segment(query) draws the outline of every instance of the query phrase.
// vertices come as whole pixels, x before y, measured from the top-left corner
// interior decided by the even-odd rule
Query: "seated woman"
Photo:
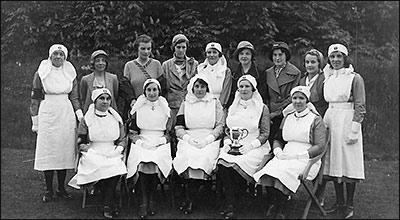
[[[325,127],[324,123],[320,115],[306,106],[309,101],[310,93],[309,88],[305,86],[297,86],[291,90],[292,103],[296,111],[289,114],[285,117],[277,134],[274,140],[273,151],[275,157],[253,176],[257,183],[266,187],[268,196],[267,208],[268,206],[268,217],[275,218],[284,218],[282,211],[288,196],[296,192],[300,184],[298,177],[304,170],[310,158],[314,157],[320,154],[324,151],[326,142]],[[312,167],[307,178],[311,179],[315,178],[321,165],[321,161],[317,161]]]
[[[81,186],[98,182],[104,195],[104,204],[103,215],[107,218],[113,218],[113,215],[117,212],[116,207],[113,208],[115,189],[120,176],[127,173],[127,169],[122,159],[122,154],[125,144],[125,134],[122,119],[120,116],[110,105],[113,100],[111,93],[107,88],[94,89],[91,96],[93,103],[89,105],[88,111],[80,122],[78,129],[78,143],[79,149],[82,155],[80,158],[77,170],[77,174],[72,178],[68,184],[72,187],[79,189]]]
[[[170,125],[170,109],[165,98],[159,95],[161,90],[161,84],[155,79],[147,79],[144,83],[143,88],[144,94],[140,95],[130,112],[132,121],[129,124],[129,136],[132,141],[131,148],[128,156],[127,165],[128,172],[127,177],[129,183],[133,182],[141,196],[141,200],[139,208],[139,214],[140,218],[146,218],[150,215],[155,215],[156,209],[154,199],[154,195],[159,179],[162,184],[172,170],[172,161],[170,145],[168,133]]]
[[[232,142],[228,137],[224,137],[224,145],[220,153],[217,164],[218,175],[221,179],[222,184],[225,190],[226,204],[226,208],[220,213],[225,215],[225,219],[230,219],[235,218],[234,210],[237,202],[237,198],[241,196],[240,193],[245,192],[246,188],[249,183],[255,184],[252,176],[261,165],[264,158],[269,155],[270,147],[267,141],[269,133],[270,120],[268,107],[264,105],[261,96],[258,91],[256,79],[250,75],[244,75],[239,78],[237,85],[238,89],[232,104],[229,108],[226,120],[226,126],[231,130],[236,127],[247,129],[248,135],[239,142],[243,145],[239,149],[241,155],[233,155],[228,153]]]
[[[210,177],[216,162],[219,152],[219,144],[218,137],[222,134],[224,122],[224,115],[222,106],[219,100],[210,93],[207,80],[205,76],[195,75],[190,81],[187,88],[188,92],[185,100],[181,105],[177,115],[177,122],[175,128],[178,139],[177,150],[177,154],[173,161],[173,166],[177,173],[185,179],[186,191],[186,201],[181,205],[181,209],[187,214],[191,213],[193,202],[202,182]]]

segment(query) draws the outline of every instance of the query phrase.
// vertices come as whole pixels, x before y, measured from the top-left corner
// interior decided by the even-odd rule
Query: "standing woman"
[[[141,35],[136,38],[134,45],[134,50],[138,52],[138,57],[135,59],[127,62],[124,67],[124,75],[130,82],[134,90],[134,93],[136,97],[131,100],[127,100],[131,107],[131,109],[139,96],[143,94],[143,85],[146,79],[158,79],[162,75],[161,62],[151,57],[152,57],[152,50],[153,42],[152,38],[147,35]]]
[[[226,119],[226,126],[231,129],[235,127],[241,127],[248,130],[248,135],[239,142],[243,144],[239,149],[241,155],[234,155],[228,154],[229,146],[232,142],[227,136],[224,140],[224,145],[220,152],[217,162],[217,171],[225,190],[226,204],[226,208],[220,213],[225,215],[225,219],[231,219],[236,217],[235,212],[236,207],[239,211],[242,207],[237,207],[237,202],[241,197],[241,193],[245,192],[248,184],[256,184],[252,176],[260,167],[264,157],[268,156],[270,150],[270,146],[268,140],[270,120],[268,107],[263,102],[261,96],[257,90],[257,83],[254,77],[250,75],[244,75],[238,79],[237,85],[239,89],[237,90],[232,104],[229,108],[228,115]]]
[[[291,103],[290,93],[291,89],[298,85],[301,77],[301,72],[296,66],[289,62],[291,56],[288,45],[284,42],[277,42],[272,45],[272,48],[268,58],[275,64],[273,66],[266,70],[266,77],[268,88],[268,99],[267,101],[270,112],[271,125],[269,139],[270,145],[273,145],[274,138],[280,127],[283,117],[282,111]]]
[[[360,74],[356,73],[350,63],[347,48],[341,44],[331,44],[328,49],[328,63],[324,69],[325,78],[324,91],[324,96],[329,105],[325,115],[324,120],[330,132],[330,148],[327,152],[324,169],[324,174],[334,181],[336,197],[336,202],[332,207],[327,209],[327,213],[338,211],[346,219],[354,217],[354,206],[353,201],[356,184],[365,178],[364,173],[363,144],[361,125],[366,112],[365,99],[365,88],[364,81]],[[344,183],[346,183],[346,200],[344,200]]]
[[[140,95],[130,112],[132,120],[129,126],[129,138],[132,140],[131,149],[128,156],[127,165],[128,172],[127,177],[128,181],[133,183],[140,194],[141,198],[139,209],[139,218],[146,218],[156,214],[156,205],[154,200],[154,196],[158,182],[164,183],[166,178],[172,170],[172,161],[169,137],[171,111],[165,98],[160,95],[161,85],[156,79],[149,79],[144,82],[143,88],[144,94]]]
[[[232,82],[231,71],[227,66],[227,62],[222,52],[222,48],[220,44],[215,42],[211,42],[207,44],[205,51],[206,58],[204,62],[198,65],[197,72],[198,70],[198,74],[204,74],[208,79],[210,92],[214,95],[213,96],[219,99],[224,109],[226,109],[231,89]]]
[[[197,72],[198,61],[197,61],[192,57],[187,57],[186,52],[189,46],[189,41],[185,35],[181,34],[178,34],[173,37],[172,42],[171,48],[174,52],[173,57],[162,64],[163,77],[166,83],[166,98],[168,102],[171,109],[171,123],[174,128],[176,121],[176,116],[178,112],[179,108],[187,93],[187,86],[190,80]],[[171,142],[175,142],[174,130],[173,128],[172,131]]]
[[[111,107],[118,112],[116,99],[118,96],[118,79],[117,75],[107,72],[106,71],[109,65],[109,58],[107,53],[103,50],[97,50],[92,53],[90,60],[90,66],[93,71],[92,73],[82,77],[80,84],[80,97],[81,103],[83,107],[83,111],[84,115],[87,111],[89,106],[92,102],[91,95],[94,89],[99,88],[107,88],[111,93],[112,98]]]
[[[234,59],[239,62],[238,68],[232,74],[232,86],[229,98],[227,105],[229,107],[232,103],[235,96],[235,93],[237,89],[237,82],[239,78],[243,75],[248,74],[252,75],[257,81],[258,90],[263,99],[263,103],[267,103],[267,86],[266,81],[265,74],[260,74],[260,73],[256,64],[255,61],[256,52],[253,45],[248,41],[241,41],[237,46],[237,48],[234,53]]]
[[[119,179],[120,175],[126,174],[127,170],[125,164],[122,160],[122,153],[125,147],[125,133],[123,121],[119,114],[110,106],[112,102],[116,102],[112,98],[111,92],[106,88],[94,89],[91,95],[92,104],[89,107],[84,117],[79,124],[78,131],[78,143],[79,149],[82,155],[80,158],[76,175],[70,181],[68,185],[78,189],[82,186],[94,183],[99,183],[103,196],[103,216],[106,218],[111,218],[119,212],[114,204],[115,189]]]
[[[177,136],[179,140],[177,148],[177,154],[173,161],[175,171],[185,179],[186,191],[186,201],[180,206],[186,215],[192,212],[193,203],[196,199],[199,188],[203,181],[209,179],[214,168],[220,149],[220,143],[219,138],[223,131],[224,121],[224,114],[222,106],[217,98],[213,97],[209,92],[207,78],[197,75],[191,79],[187,88],[188,92],[185,101],[182,103],[177,116],[177,123],[175,127]]]
[[[309,109],[316,110],[323,118],[328,107],[328,103],[325,100],[324,95],[323,88],[325,77],[322,70],[324,62],[323,54],[319,51],[315,49],[311,49],[305,53],[304,58],[304,64],[306,71],[303,76],[300,80],[299,85],[305,86],[309,87],[310,93],[309,101],[307,103]],[[283,110],[283,114],[284,118],[288,113],[295,111],[292,102]]]
[[[34,76],[31,98],[30,113],[32,117],[32,131],[37,132],[37,140],[36,145],[34,169],[44,172],[46,184],[46,191],[42,199],[43,202],[47,202],[53,199],[53,179],[54,171],[57,170],[58,184],[58,189],[55,195],[68,199],[73,198],[66,191],[64,187],[67,169],[75,169],[75,158],[76,124],[76,119],[80,120],[83,116],[78,97],[78,84],[76,78],[76,71],[74,67],[67,59],[68,51],[64,45],[58,44],[53,44],[49,50],[49,58],[41,62],[37,71]]]

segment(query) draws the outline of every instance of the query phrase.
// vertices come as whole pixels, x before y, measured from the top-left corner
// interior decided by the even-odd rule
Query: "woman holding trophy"
[[[210,177],[219,154],[219,147],[220,143],[219,136],[222,134],[224,122],[224,114],[222,106],[219,99],[213,97],[209,90],[209,84],[206,77],[199,75],[195,75],[190,81],[187,87],[187,94],[184,102],[182,102],[177,115],[177,120],[175,128],[176,134],[178,138],[177,153],[173,161],[173,166],[177,173],[185,179],[186,191],[186,198],[180,207],[185,214],[191,214],[193,207],[193,203],[201,183]]]
[[[234,213],[237,205],[237,198],[240,198],[240,193],[245,192],[247,185],[255,183],[252,177],[255,172],[262,166],[263,159],[269,155],[270,147],[267,141],[269,134],[270,120],[268,107],[264,105],[261,96],[258,91],[256,79],[250,75],[243,75],[237,82],[238,89],[235,94],[235,97],[232,104],[229,108],[226,120],[226,131],[227,135],[224,139],[224,145],[220,152],[217,163],[217,170],[223,186],[225,190],[226,203],[226,207],[222,210],[221,214],[225,215],[225,219],[231,219],[236,217]]]

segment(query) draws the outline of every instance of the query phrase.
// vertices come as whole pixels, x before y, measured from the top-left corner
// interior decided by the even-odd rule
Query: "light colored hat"
[[[257,87],[257,82],[255,78],[251,75],[250,74],[246,74],[242,76],[238,79],[237,83],[237,87],[239,87],[239,83],[243,80],[248,80],[252,85],[255,90]]]
[[[215,49],[221,53],[222,55],[222,48],[221,44],[215,42],[211,42],[207,44],[206,47],[205,51],[209,51],[208,50],[213,48],[214,49]]]
[[[103,93],[110,95],[108,96],[112,97],[111,92],[106,88],[101,88],[93,90],[91,97],[92,101],[95,102],[95,101],[100,95],[105,94]]]
[[[304,94],[307,98],[309,101],[310,97],[310,91],[309,87],[305,86],[298,86],[294,87],[291,91],[290,94],[292,97],[295,92],[300,92]]]
[[[51,55],[52,55],[54,51],[59,50],[60,50],[64,53],[65,57],[66,60],[68,55],[68,50],[64,45],[60,44],[55,44],[51,46],[49,50],[49,57],[51,57]]]
[[[174,36],[172,40],[171,49],[173,50],[175,46],[179,40],[183,40],[187,42],[189,42],[188,38],[184,35],[182,34],[178,34]]]
[[[328,51],[328,56],[333,52],[337,51],[341,52],[347,56],[348,56],[348,51],[346,47],[344,45],[340,44],[333,44],[329,46]]]
[[[151,78],[149,79],[148,79],[144,82],[143,86],[143,90],[145,90],[145,88],[146,88],[148,84],[153,83],[155,83],[158,87],[159,91],[161,91],[161,86],[158,80]]]
[[[108,54],[103,50],[98,50],[94,51],[91,55],[91,60],[93,60],[96,56],[103,55],[107,57],[108,57]]]
[[[256,52],[253,45],[248,41],[242,41],[237,45],[237,49],[234,52],[234,57],[238,62],[238,58],[239,52],[243,50],[244,49],[250,49],[252,54],[252,56],[253,60],[256,54]]]

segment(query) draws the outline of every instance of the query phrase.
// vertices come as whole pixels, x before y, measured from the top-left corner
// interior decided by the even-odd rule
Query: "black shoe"
[[[53,199],[53,192],[51,191],[46,191],[42,198],[42,200],[44,203],[49,202]]]
[[[193,207],[193,202],[191,201],[186,202],[186,204],[187,204],[184,210],[184,214],[186,215],[192,213]]]
[[[346,206],[345,208],[344,217],[342,218],[346,219],[350,219],[353,218],[354,214],[354,207],[352,206]]]
[[[226,213],[225,215],[225,219],[235,219],[236,217],[235,213],[234,212],[234,206],[232,205],[227,205]]]
[[[335,203],[335,204],[325,210],[327,214],[328,213],[329,215],[329,213],[340,212],[345,208],[344,204]]]
[[[227,212],[227,205],[224,205],[222,209],[220,211],[220,215],[225,216]]]
[[[58,190],[57,192],[56,190],[56,195],[61,198],[67,199],[68,200],[72,200],[73,198],[73,196],[69,194],[64,190]]]
[[[112,219],[113,217],[113,215],[112,210],[110,206],[104,206],[103,211],[103,216],[108,219]]]
[[[154,201],[150,201],[149,204],[148,213],[151,217],[152,216],[156,214],[156,206]]]
[[[142,219],[144,219],[148,217],[147,214],[148,216],[147,209],[147,204],[141,204],[139,207],[139,217]]]

